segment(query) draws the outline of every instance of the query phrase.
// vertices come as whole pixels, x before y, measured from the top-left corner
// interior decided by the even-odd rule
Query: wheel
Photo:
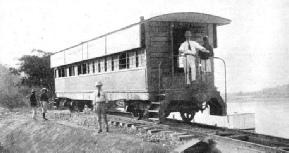
[[[66,102],[66,99],[61,99],[59,104],[59,108],[60,110],[64,109],[64,106]]]
[[[138,109],[137,110],[133,110],[131,113],[133,118],[137,119],[138,120],[142,119],[143,115],[143,111]]]
[[[191,121],[194,117],[195,116],[195,112],[191,111],[180,111],[180,114],[183,121],[188,123],[191,122]]]

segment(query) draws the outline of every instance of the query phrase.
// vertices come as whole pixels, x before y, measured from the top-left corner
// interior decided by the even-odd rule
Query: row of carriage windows
[[[91,74],[106,72],[115,71],[126,69],[131,69],[140,67],[144,67],[146,62],[145,50],[139,50],[137,51],[123,52],[118,54],[99,58],[97,59],[91,60],[76,64],[67,66],[59,67],[55,69],[55,77],[63,77]]]

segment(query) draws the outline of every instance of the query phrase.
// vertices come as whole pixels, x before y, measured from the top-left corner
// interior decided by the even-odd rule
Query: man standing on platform
[[[108,102],[107,96],[106,92],[105,92],[101,89],[103,85],[101,81],[97,81],[95,85],[96,89],[97,88],[94,92],[92,96],[93,100],[93,105],[94,111],[97,115],[98,119],[98,133],[101,133],[102,131],[102,117],[103,117],[105,124],[106,128],[106,132],[108,132],[108,124],[106,110],[106,105]]]
[[[209,44],[209,41],[207,36],[206,36],[204,37],[203,38],[203,43],[204,41],[203,47],[211,53],[202,54],[204,55],[199,57],[201,58],[202,71],[205,72],[212,72],[211,56],[212,58],[214,55],[213,51],[213,47]]]
[[[179,52],[181,52],[181,54],[185,56],[184,61],[184,69],[186,77],[186,80],[187,84],[191,84],[189,76],[189,70],[191,67],[191,80],[193,84],[197,84],[196,79],[196,61],[197,51],[200,50],[204,52],[208,52],[206,49],[196,42],[191,40],[192,35],[191,31],[186,31],[184,37],[185,35],[186,41],[182,43],[179,49]]]

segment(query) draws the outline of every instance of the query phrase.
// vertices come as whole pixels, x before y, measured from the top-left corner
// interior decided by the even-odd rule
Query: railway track
[[[116,126],[122,126],[129,127],[136,130],[144,130],[151,134],[160,133],[167,134],[173,139],[177,139],[181,141],[188,141],[184,146],[181,146],[174,151],[179,152],[186,152],[185,150],[195,145],[201,141],[205,141],[208,139],[212,139],[220,144],[226,145],[226,149],[231,151],[227,152],[257,152],[280,153],[285,153],[289,152],[289,139],[282,138],[245,131],[225,128],[196,123],[192,123],[188,124],[184,122],[179,120],[167,119],[164,123],[160,124],[155,123],[151,121],[143,120],[137,120],[130,117],[126,115],[120,117],[119,114],[109,114],[108,117],[109,123]],[[55,119],[68,118],[73,114],[65,114],[61,113],[55,113]],[[86,116],[82,112],[77,115],[81,115]],[[92,114],[87,116],[93,116]]]

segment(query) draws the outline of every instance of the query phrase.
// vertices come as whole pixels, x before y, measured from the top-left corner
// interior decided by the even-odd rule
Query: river
[[[234,112],[243,113],[255,113],[255,119],[256,133],[261,133],[263,134],[276,136],[285,138],[289,138],[289,98],[284,98],[280,99],[274,98],[263,98],[261,99],[245,99],[234,101],[227,103],[227,108],[228,114],[233,114]]]

